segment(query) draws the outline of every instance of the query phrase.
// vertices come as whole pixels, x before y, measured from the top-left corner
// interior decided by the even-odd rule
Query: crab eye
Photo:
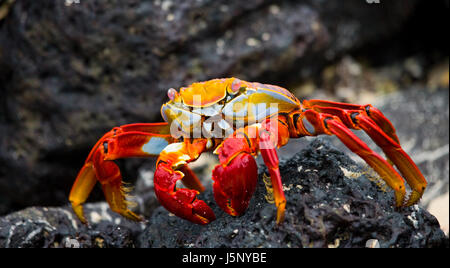
[[[241,87],[241,80],[236,78],[235,78],[232,83],[231,86],[232,92],[237,92]]]
[[[170,90],[169,88],[167,94],[170,100],[174,100],[177,94],[177,92],[174,88],[170,88]]]

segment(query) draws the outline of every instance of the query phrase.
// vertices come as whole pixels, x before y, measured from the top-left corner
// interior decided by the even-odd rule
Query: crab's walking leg
[[[69,196],[69,200],[75,213],[82,223],[87,223],[87,222],[84,216],[83,208],[82,204],[86,201],[97,181],[95,174],[94,168],[92,163],[86,163],[80,171],[73,185]]]
[[[409,156],[400,146],[400,145],[391,139],[368,117],[362,114],[354,114],[355,121],[375,142],[383,151],[388,158],[393,162],[405,179],[412,190],[408,200],[404,205],[409,206],[418,202],[422,196],[427,184],[426,180],[421,172]]]
[[[401,148],[400,143],[391,122],[377,109],[370,105],[358,106],[360,105],[336,103],[323,101],[312,101],[316,105],[322,105],[326,107],[314,106],[312,108],[317,111],[338,116],[347,127],[354,129],[361,129],[367,133],[371,138],[383,151],[387,157],[389,162],[394,164],[403,176],[412,190],[412,192],[408,200],[404,205],[409,206],[418,202],[423,194],[427,184],[425,178],[416,165],[406,152]]]
[[[273,189],[274,199],[277,209],[277,224],[283,223],[284,219],[286,201],[283,189],[279,167],[279,161],[276,148],[284,145],[288,142],[289,132],[287,125],[281,118],[276,120],[270,119],[264,123],[262,128],[259,133],[260,140],[259,141],[259,149],[266,165],[269,171]],[[277,138],[277,140],[274,140],[274,133]]]
[[[392,165],[388,163],[385,159],[371,149],[343,123],[338,117],[328,114],[322,114],[309,109],[304,114],[310,123],[314,122],[315,134],[316,135],[322,134],[335,135],[352,151],[358,155],[381,176],[382,179],[395,191],[396,201],[396,206],[402,206],[405,198],[405,191],[404,180],[393,167]]]
[[[96,154],[94,154],[94,161],[95,173],[98,179],[102,186],[103,191],[106,199],[112,211],[116,212],[129,219],[137,221],[142,220],[140,216],[137,215],[128,208],[129,202],[126,198],[127,189],[123,186],[121,173],[119,168],[113,161],[103,160],[106,158],[104,148],[99,147]]]
[[[345,111],[358,111],[365,112],[371,119],[375,121],[378,126],[391,138],[398,144],[400,144],[399,139],[397,135],[394,127],[390,121],[383,115],[381,111],[371,105],[362,105],[343,103],[321,100],[304,100],[302,104],[306,107],[310,107],[317,111],[324,113],[332,114],[338,116],[347,126],[352,125],[351,119],[347,116]]]
[[[279,169],[279,161],[276,150],[270,139],[270,132],[263,131],[260,135],[260,151],[264,161],[269,171],[273,189],[275,204],[277,208],[277,224],[280,224],[284,219],[286,201],[282,185],[281,177]]]
[[[396,198],[396,206],[402,206],[405,196],[405,189],[403,180],[393,167],[382,157],[373,151],[342,123],[336,120],[331,119],[325,122],[329,130],[335,135],[351,150],[363,159],[378,173],[395,192]]]
[[[126,199],[126,189],[122,183],[122,179],[119,168],[112,160],[129,157],[146,157],[157,156],[162,149],[168,144],[172,142],[172,137],[168,134],[168,128],[167,123],[152,123],[148,124],[131,124],[115,128],[103,136],[96,144],[91,151],[83,167],[80,171],[70,192],[69,199],[76,214],[83,223],[86,223],[82,205],[85,202],[97,181],[101,183],[106,198],[112,210],[132,220],[138,220],[142,219],[128,209],[128,203]]]
[[[196,159],[206,149],[206,139],[197,139],[193,140],[185,139],[183,142],[173,143],[167,146],[160,154],[158,160],[154,178],[155,193],[162,206],[164,206],[167,210],[180,217],[198,224],[206,224],[216,219],[212,209],[203,201],[196,198],[199,193],[199,190],[203,190],[203,187],[195,176],[190,170],[186,169],[186,164]],[[178,188],[176,182],[186,177],[185,184],[195,189]]]

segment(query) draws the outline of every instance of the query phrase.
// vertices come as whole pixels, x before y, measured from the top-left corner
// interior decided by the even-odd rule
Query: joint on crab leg
[[[371,105],[366,105],[365,107],[365,111],[368,116],[391,138],[400,146],[400,142],[395,130],[395,129],[391,122],[383,115],[381,111]]]
[[[390,121],[383,115],[381,111],[371,105],[360,105],[343,103],[321,100],[304,100],[303,103],[304,107],[311,108],[317,112],[329,114],[334,115],[339,117],[346,126],[351,127],[357,127],[351,119],[349,115],[354,112],[365,113],[369,117],[390,137],[398,144],[400,144],[398,137],[397,137],[395,129]]]

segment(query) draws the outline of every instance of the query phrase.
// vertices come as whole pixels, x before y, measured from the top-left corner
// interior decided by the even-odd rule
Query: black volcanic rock
[[[0,219],[0,248],[51,248],[55,247],[84,248],[108,248],[112,247],[117,248],[136,247],[134,237],[143,230],[143,225],[127,221],[116,214],[107,209],[106,202],[87,205],[86,214],[91,226],[86,226],[80,223],[69,207],[31,207],[5,216]]]

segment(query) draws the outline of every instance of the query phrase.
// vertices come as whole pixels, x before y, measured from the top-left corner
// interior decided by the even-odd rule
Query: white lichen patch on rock
[[[380,248],[380,244],[378,240],[376,239],[370,239],[366,241],[365,247],[368,248]]]

